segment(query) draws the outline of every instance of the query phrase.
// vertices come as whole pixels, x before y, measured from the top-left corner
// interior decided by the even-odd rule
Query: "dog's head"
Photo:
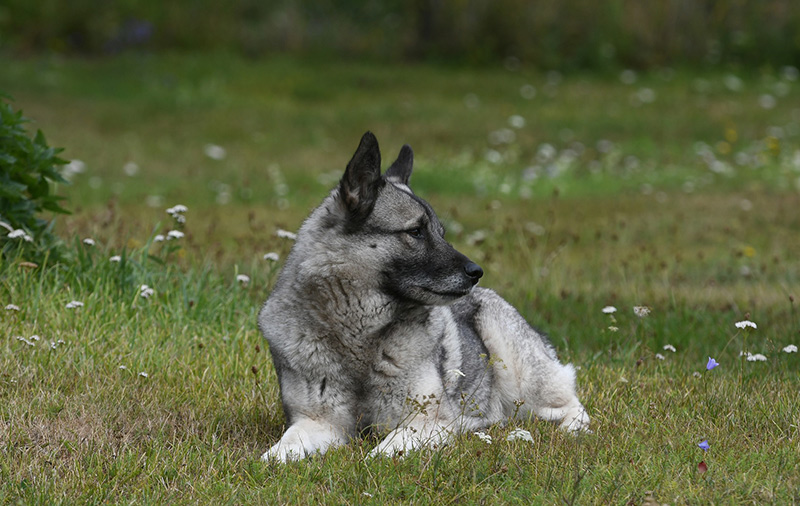
[[[483,274],[482,269],[446,241],[444,228],[430,205],[413,193],[409,186],[413,162],[413,151],[406,144],[385,174],[381,174],[381,159],[377,138],[368,131],[362,138],[334,194],[335,205],[339,208],[341,230],[353,247],[348,249],[355,262],[363,267],[366,275],[379,275],[382,290],[389,295],[422,304],[447,304],[469,293]]]

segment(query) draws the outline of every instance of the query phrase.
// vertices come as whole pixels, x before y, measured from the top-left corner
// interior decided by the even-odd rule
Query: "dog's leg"
[[[570,432],[589,431],[589,417],[576,395],[575,368],[570,364],[563,365],[559,362],[554,350],[545,337],[530,326],[514,308],[493,292],[486,290],[479,296],[482,304],[478,316],[478,323],[484,343],[497,364],[494,370],[496,382],[507,415],[514,414],[523,417],[531,414],[543,419],[560,424],[561,428]]]
[[[536,393],[529,392],[528,396],[532,405],[528,408],[539,418],[560,424],[560,428],[572,433],[589,432],[589,417],[585,409],[578,399],[575,393],[575,370],[571,364],[563,365],[557,362],[552,362],[548,368],[552,370],[545,384],[541,385]]]
[[[525,373],[517,375],[522,381],[518,388],[519,396],[515,401],[524,402],[516,415],[521,416],[532,414],[539,418],[559,424],[560,428],[571,433],[590,432],[589,427],[590,420],[588,414],[575,393],[576,386],[575,371],[574,367],[570,364],[563,365],[554,359],[544,359],[540,357],[537,363]]]
[[[324,453],[328,448],[345,444],[347,440],[346,435],[342,429],[338,429],[326,421],[317,421],[307,418],[303,418],[292,424],[286,431],[278,442],[262,455],[262,461],[278,461],[284,463],[288,461],[299,460],[316,453]]]

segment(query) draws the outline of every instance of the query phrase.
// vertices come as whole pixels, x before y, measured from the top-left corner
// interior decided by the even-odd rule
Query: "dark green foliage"
[[[736,65],[795,65],[800,57],[800,40],[797,36],[800,20],[800,4],[794,0],[699,0],[695,1],[579,0],[532,2],[525,0],[430,0],[365,2],[355,1],[282,0],[274,2],[239,0],[232,2],[201,0],[97,2],[93,0],[47,0],[44,8],[29,0],[5,0],[0,7],[0,32],[7,47],[24,54],[34,51],[93,54],[114,53],[130,49],[163,50],[233,50],[257,56],[286,51],[294,55],[327,54],[387,59],[427,59],[479,63],[503,61],[512,66],[522,63],[544,69],[554,69],[681,66]]]
[[[21,254],[24,259],[38,261],[46,256],[59,257],[59,242],[51,232],[52,222],[40,217],[42,212],[69,213],[58,202],[64,199],[53,194],[52,183],[67,183],[60,172],[60,167],[68,162],[56,156],[62,149],[49,147],[42,132],[38,131],[32,139],[27,134],[23,125],[28,121],[20,111],[15,111],[7,101],[8,97],[0,93],[0,181],[0,220],[4,229],[0,232],[0,250],[5,258]]]

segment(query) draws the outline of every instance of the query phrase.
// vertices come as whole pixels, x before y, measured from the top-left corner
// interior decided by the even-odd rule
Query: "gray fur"
[[[304,222],[274,289],[259,314],[258,324],[269,344],[278,378],[288,430],[261,458],[282,461],[301,458],[346,442],[367,427],[388,434],[371,454],[393,455],[423,446],[445,443],[453,433],[483,428],[515,415],[525,417],[533,415],[559,423],[568,431],[588,430],[589,418],[575,394],[575,374],[572,366],[560,364],[550,343],[493,291],[475,286],[483,271],[444,239],[444,229],[430,206],[407,187],[413,163],[412,149],[405,145],[385,176],[380,175],[380,155],[376,138],[369,131],[363,138],[340,183]]]

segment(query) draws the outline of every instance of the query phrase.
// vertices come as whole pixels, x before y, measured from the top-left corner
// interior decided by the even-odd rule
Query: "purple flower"
[[[705,440],[698,444],[699,447],[705,451],[707,451],[710,447],[710,446],[707,440]]]
[[[718,366],[720,364],[713,358],[709,357],[709,358],[708,362],[706,366],[707,370],[711,370]]]

